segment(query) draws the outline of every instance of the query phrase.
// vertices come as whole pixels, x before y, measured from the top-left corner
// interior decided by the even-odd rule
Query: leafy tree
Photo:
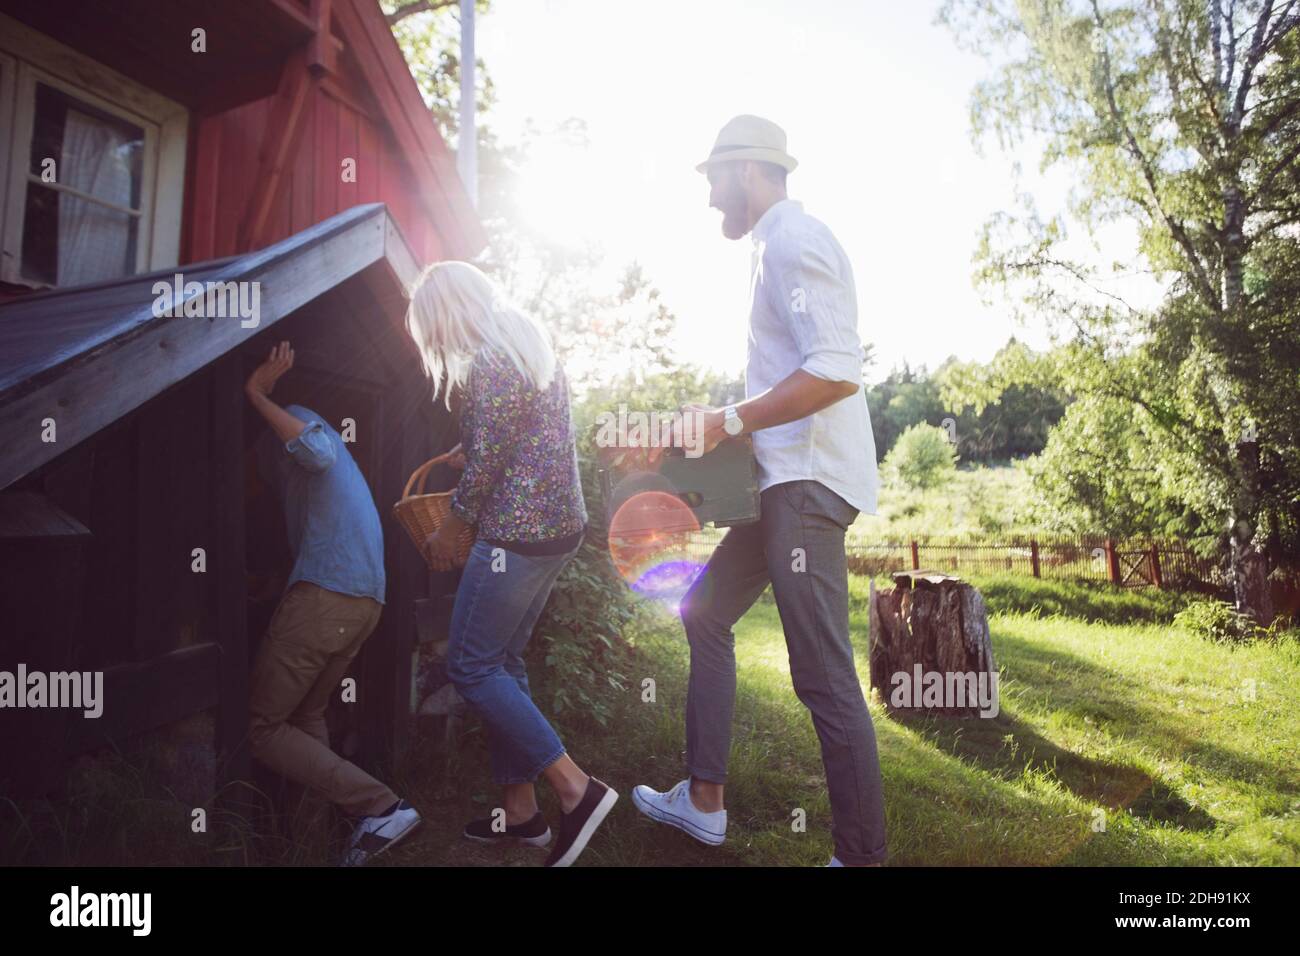
[[[460,55],[459,0],[381,0],[381,7],[444,140],[454,148],[459,136],[460,80]],[[476,110],[481,113],[488,111],[495,102],[494,86],[482,60],[476,61]],[[491,152],[498,147],[488,127],[479,126],[479,147]],[[476,11],[480,14],[489,12],[490,0],[476,0]]]
[[[887,480],[896,481],[911,489],[923,491],[942,486],[950,480],[955,472],[957,453],[944,430],[927,424],[916,424],[905,430],[885,458],[883,470]]]
[[[915,371],[906,365],[890,373],[883,381],[867,389],[867,399],[878,456],[884,456],[908,427],[922,422],[949,429],[963,461],[992,463],[1035,454],[1043,449],[1050,429],[1062,415],[1065,399],[1054,381],[1020,380],[1010,372],[1043,358],[1012,339],[988,364],[947,359],[931,376],[924,368]]]
[[[986,364],[949,360],[936,371],[935,379],[941,404],[955,413],[955,437],[963,460],[989,462],[1029,456],[1043,450],[1050,431],[1064,413],[1067,397],[1054,377],[1045,377],[1040,373],[1044,362],[1050,362],[1049,357],[1035,352],[1013,338]]]
[[[602,278],[604,255],[598,246],[572,248],[527,225],[515,201],[519,174],[538,138],[561,138],[580,147],[586,143],[585,122],[573,117],[548,130],[528,123],[518,143],[502,144],[486,120],[495,102],[495,91],[488,68],[480,60],[476,65],[477,86],[479,187],[478,212],[490,241],[478,264],[496,277],[520,306],[536,315],[549,327],[570,377],[580,389],[617,380],[628,369],[641,376],[657,374],[675,366],[678,360],[670,345],[677,318],[663,304],[660,293],[637,263],[628,263],[610,279]],[[459,138],[460,66],[458,0],[381,0],[391,26],[445,140],[454,145]],[[490,12],[488,0],[476,0],[478,13]]]
[[[941,15],[965,45],[990,57],[993,73],[975,92],[972,113],[975,136],[995,135],[1003,146],[1030,140],[1042,144],[1042,165],[1064,164],[1077,175],[1068,217],[1094,237],[1117,223],[1135,230],[1136,254],[1106,267],[1070,254],[1066,217],[1041,218],[1032,207],[991,218],[978,249],[980,281],[1015,290],[1028,310],[1055,319],[1071,341],[1053,357],[1059,383],[1078,400],[1062,420],[1057,464],[1086,451],[1098,473],[1091,482],[1045,475],[1058,494],[1096,492],[1082,505],[1121,524],[1172,513],[1217,536],[1231,572],[1237,607],[1264,623],[1272,617],[1266,577],[1269,566],[1295,562],[1300,551],[1300,328],[1296,293],[1300,278],[1300,4],[1295,0],[948,0]],[[1164,296],[1154,309],[1135,308],[1116,292],[1118,278],[1137,270],[1164,283]],[[1088,442],[1090,433],[1119,443]]]
[[[892,370],[884,380],[866,390],[866,398],[878,457],[883,458],[906,429],[913,425],[927,422],[937,427],[948,412],[939,397],[937,384],[929,377],[924,367],[914,370],[905,362],[902,368]]]

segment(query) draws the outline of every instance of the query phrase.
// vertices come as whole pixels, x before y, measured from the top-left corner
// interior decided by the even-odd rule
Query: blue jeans
[[[448,676],[463,699],[476,711],[487,730],[492,773],[497,784],[529,783],[566,752],[558,736],[532,700],[522,654],[557,577],[579,548],[560,555],[526,556],[478,540],[473,547],[461,577],[452,615],[447,658]]]

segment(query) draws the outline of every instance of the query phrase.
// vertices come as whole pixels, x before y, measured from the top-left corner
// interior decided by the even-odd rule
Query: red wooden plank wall
[[[275,194],[262,245],[273,243],[357,204],[385,201],[417,258],[424,263],[442,258],[446,244],[416,192],[414,178],[381,116],[359,112],[354,102],[346,104],[313,82],[299,141]],[[239,253],[236,237],[248,201],[258,187],[259,157],[273,98],[269,97],[214,116],[197,117],[192,138],[186,200],[187,231],[182,244],[182,262],[195,262]],[[356,182],[342,182],[340,165],[346,156],[356,159]]]

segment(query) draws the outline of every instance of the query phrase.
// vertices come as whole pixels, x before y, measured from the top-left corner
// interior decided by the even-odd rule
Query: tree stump
[[[984,600],[976,588],[954,576],[932,571],[918,570],[894,573],[895,588],[879,592],[872,589],[870,611],[870,681],[891,711],[907,710],[958,717],[997,716],[997,672],[993,656]]]

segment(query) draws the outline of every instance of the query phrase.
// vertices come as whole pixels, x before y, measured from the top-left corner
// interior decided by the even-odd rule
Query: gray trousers
[[[887,856],[881,776],[874,730],[856,670],[849,632],[845,531],[858,511],[820,482],[805,480],[778,484],[762,491],[760,522],[730,528],[682,602],[682,617],[690,647],[690,672],[686,710],[687,770],[699,780],[725,784],[737,679],[733,627],[771,583],[787,643],[794,692],[810,713],[820,742],[832,814],[832,834],[836,856],[845,864],[877,863]]]

